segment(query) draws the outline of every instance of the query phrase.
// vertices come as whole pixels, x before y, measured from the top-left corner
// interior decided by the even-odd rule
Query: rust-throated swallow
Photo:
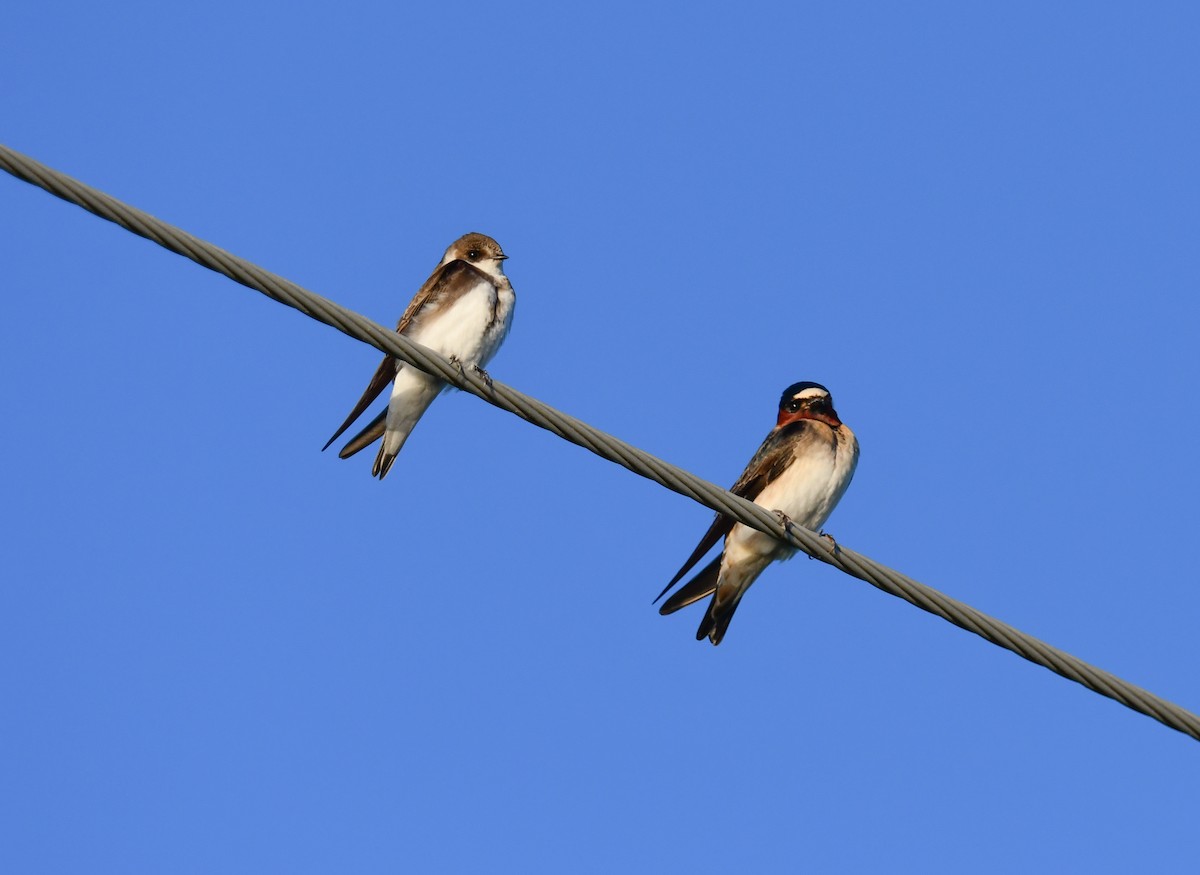
[[[787,387],[780,399],[777,422],[730,491],[784,516],[786,521],[814,530],[823,525],[850,483],[860,454],[857,439],[836,413],[829,390],[814,382],[799,382]],[[762,571],[774,560],[789,558],[795,551],[788,544],[719,514],[691,556],[658,597],[663,596],[724,536],[723,552],[663,604],[659,613],[666,615],[711,595],[712,599],[697,631],[697,641],[707,637],[715,646],[721,642],[740,600]]]
[[[494,239],[480,233],[468,233],[451,244],[431,276],[419,289],[399,320],[396,331],[464,366],[482,370],[500,346],[510,328],[516,296],[502,266],[507,257]],[[326,449],[363,413],[391,382],[392,392],[388,406],[341,450],[339,457],[348,458],[383,437],[372,471],[374,476],[385,477],[418,421],[447,383],[391,356],[385,356],[355,407],[322,449]]]

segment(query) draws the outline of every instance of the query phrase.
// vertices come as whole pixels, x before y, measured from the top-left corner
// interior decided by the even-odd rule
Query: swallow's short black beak
[[[501,261],[509,259],[508,258],[508,256],[504,254],[499,254],[501,255],[496,256],[497,260],[501,260]]]

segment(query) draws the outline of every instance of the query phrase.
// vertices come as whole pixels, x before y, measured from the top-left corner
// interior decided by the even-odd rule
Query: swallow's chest
[[[455,356],[461,361],[475,363],[487,358],[495,349],[488,349],[498,309],[498,298],[496,289],[491,285],[480,283],[447,306],[433,318],[424,321],[413,337],[415,341],[436,350],[446,357]]]
[[[788,467],[755,498],[756,503],[768,508],[782,511],[795,523],[814,530],[823,525],[843,493],[853,473],[856,455],[835,439],[807,442]]]

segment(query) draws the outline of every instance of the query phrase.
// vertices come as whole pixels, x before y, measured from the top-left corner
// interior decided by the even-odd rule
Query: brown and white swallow
[[[858,461],[859,447],[853,432],[838,418],[828,389],[814,382],[798,382],[785,389],[780,399],[777,422],[730,491],[782,515],[790,522],[815,531],[824,524],[850,483]],[[714,646],[720,643],[742,597],[765,568],[774,560],[790,558],[796,551],[785,543],[719,514],[695,550],[655,600],[660,599],[724,536],[723,552],[663,604],[659,613],[666,615],[711,595],[712,599],[697,632],[697,641],[708,637]]]
[[[467,233],[450,245],[436,269],[414,296],[399,321],[395,331],[458,362],[462,366],[481,370],[497,351],[510,329],[516,296],[502,266],[507,257],[494,239],[479,233]],[[383,437],[372,471],[374,476],[385,477],[418,421],[447,383],[391,356],[385,356],[355,407],[322,449],[326,449],[361,415],[391,382],[392,392],[388,406],[338,453],[346,459]]]

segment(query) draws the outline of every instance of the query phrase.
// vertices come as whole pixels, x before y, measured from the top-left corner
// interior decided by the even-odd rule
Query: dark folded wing
[[[456,300],[474,289],[481,282],[493,285],[491,278],[465,260],[455,260],[439,267],[416,294],[401,317],[396,328],[397,333],[407,333],[410,327],[430,311],[445,309]]]
[[[665,615],[672,613],[712,594],[716,589],[720,569],[721,557],[717,556],[694,578],[673,594],[659,609],[660,614]]]
[[[807,425],[803,419],[770,432],[730,491],[736,495],[753,501],[766,485],[780,475],[794,460],[794,439]],[[728,535],[735,522],[731,517],[718,513],[712,524],[688,559],[655,600],[661,599],[717,542]]]
[[[339,457],[344,459],[350,457],[373,443],[384,435],[386,428],[387,408],[385,407],[369,424],[345,445],[339,453]]]
[[[394,379],[396,374],[396,359],[389,355],[385,356],[359,400],[341,425],[323,447],[322,452],[326,449],[346,431],[350,426],[375,400]]]

